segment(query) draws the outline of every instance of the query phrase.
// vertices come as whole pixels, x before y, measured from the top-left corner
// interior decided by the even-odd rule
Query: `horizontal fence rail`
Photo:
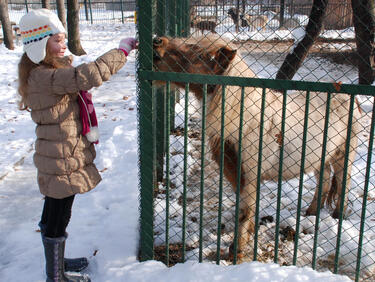
[[[248,86],[284,90],[291,90],[314,91],[319,92],[342,93],[353,95],[357,94],[375,96],[375,87],[370,85],[341,84],[333,83],[301,81],[285,80],[267,79],[259,78],[222,76],[216,75],[207,75],[183,73],[165,72],[157,72],[140,70],[138,73],[140,79],[155,81],[159,81],[182,82],[186,83],[230,85],[243,86]]]

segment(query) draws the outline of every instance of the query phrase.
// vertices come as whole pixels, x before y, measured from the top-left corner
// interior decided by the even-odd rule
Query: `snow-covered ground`
[[[85,255],[89,257],[90,265],[86,272],[90,274],[92,281],[154,281],[158,282],[171,281],[344,281],[349,281],[349,277],[336,275],[328,271],[318,272],[309,267],[281,266],[271,263],[250,262],[234,266],[217,265],[212,262],[198,263],[195,257],[190,261],[168,268],[159,261],[137,262],[137,256],[139,235],[138,230],[139,211],[137,127],[135,64],[137,52],[133,52],[124,68],[100,87],[92,90],[101,134],[100,142],[97,146],[97,155],[96,164],[102,174],[103,180],[98,187],[89,193],[77,196],[73,205],[72,218],[68,227],[67,256],[72,257]],[[16,282],[21,281],[44,281],[44,257],[38,227],[43,200],[36,183],[36,171],[32,161],[35,127],[28,112],[22,112],[17,109],[17,64],[22,53],[22,47],[18,46],[16,50],[10,51],[2,43],[0,47],[1,63],[0,72],[2,79],[0,83],[0,147],[2,151],[0,155],[0,281]],[[122,37],[135,36],[136,31],[133,23],[120,24],[81,25],[81,42],[88,55],[75,58],[75,65],[93,60],[106,51],[117,46]],[[357,250],[358,232],[358,210],[349,223],[343,236],[348,247],[343,250],[343,258],[353,264]],[[323,211],[321,226],[327,227],[319,248],[333,252],[337,224]],[[368,220],[366,224],[365,249],[365,267],[372,268],[375,249],[371,242],[374,237],[374,221]],[[367,145],[363,143],[361,149],[361,166],[356,169],[361,172],[356,181],[363,186],[363,164]],[[293,185],[287,184],[283,194],[288,202],[294,202],[296,194],[292,192]],[[304,227],[307,231],[314,226],[306,219]],[[353,197],[360,197],[360,187],[354,191]],[[259,69],[258,74],[263,77],[268,76]],[[307,233],[303,241],[308,241],[311,234]],[[314,69],[318,76],[322,75],[320,69]],[[360,206],[361,198],[355,202],[356,207]],[[272,185],[265,187],[270,191],[275,189]],[[330,63],[324,62],[322,70]],[[374,190],[369,195],[374,198]],[[226,35],[232,34],[232,28]],[[172,158],[172,162],[181,163]],[[273,212],[271,203],[269,209]],[[306,67],[300,70],[306,71]]]

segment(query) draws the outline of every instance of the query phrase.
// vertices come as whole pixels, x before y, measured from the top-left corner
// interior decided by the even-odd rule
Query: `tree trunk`
[[[42,2],[42,8],[51,9],[50,1],[48,0],[44,0],[40,1]]]
[[[279,28],[282,28],[284,25],[285,9],[285,0],[280,0],[280,21],[279,19],[280,24]]]
[[[80,56],[86,54],[86,53],[83,49],[80,42],[79,23],[79,7],[78,0],[67,0],[67,8],[68,10],[67,15],[68,37],[68,47],[71,52],[75,55]]]
[[[65,29],[67,29],[66,18],[66,12],[64,2],[64,0],[56,0],[56,1],[58,16],[63,25]]]
[[[353,17],[353,21],[355,29],[355,33],[358,57],[359,57],[358,64],[358,72],[359,84],[364,84],[369,85],[373,83],[375,74],[374,72],[375,62],[375,45],[374,41],[375,27],[375,10],[374,0],[352,0]]]
[[[237,17],[235,23],[236,32],[239,32],[239,27],[240,11],[240,0],[237,0],[236,7],[236,13]]]
[[[5,47],[11,50],[14,50],[14,46],[12,28],[11,23],[9,18],[8,7],[8,1],[6,0],[0,0],[0,18],[2,25],[3,34],[4,38]]]
[[[319,35],[323,25],[323,21],[327,6],[329,0],[314,0],[308,23],[306,27],[306,32],[304,37],[297,45],[294,49],[292,53],[288,54],[278,72],[276,76],[277,79],[285,79],[289,80],[292,79],[306,57],[309,51],[316,39]]]

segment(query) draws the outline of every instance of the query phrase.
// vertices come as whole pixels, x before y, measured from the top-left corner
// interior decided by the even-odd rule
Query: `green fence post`
[[[156,94],[156,131],[156,159],[157,181],[162,183],[163,177],[164,160],[165,150],[166,152],[165,143],[165,113],[166,109],[165,104],[165,87],[160,87],[155,90]],[[156,3],[155,11],[156,9],[155,21],[156,19],[155,28],[155,32],[158,36],[162,36],[166,34],[165,21],[165,8],[166,0],[156,0],[155,5]]]
[[[218,214],[217,235],[217,243],[216,264],[219,265],[220,263],[220,259],[221,237],[221,233],[222,211],[223,185],[224,173],[224,163],[225,141],[225,105],[226,85],[222,85],[222,90],[221,113],[221,122],[220,143],[220,147],[219,176],[219,189],[218,194],[219,192]]]
[[[284,24],[285,8],[285,0],[280,0],[280,19],[279,28],[281,28]]]
[[[242,142],[243,120],[244,106],[245,88],[243,87],[241,89],[240,114],[239,131],[238,141],[239,139],[238,148],[237,171],[237,184],[236,188],[235,221],[234,237],[233,252],[234,256],[233,261],[233,265],[237,264],[237,258],[238,240],[239,218],[240,201],[241,179],[241,175],[242,153]]]
[[[182,36],[183,26],[183,17],[185,6],[184,8],[185,0],[177,0],[176,15],[176,26],[177,32],[176,30],[176,35],[180,37]]]
[[[183,174],[183,211],[182,234],[182,253],[181,262],[185,262],[186,250],[186,219],[187,213],[186,209],[187,199],[186,200],[187,194],[187,184],[188,154],[188,116],[189,94],[188,96],[189,90],[189,84],[185,84],[185,91],[184,120],[184,158],[183,165],[184,169]]]
[[[262,164],[262,160],[263,144],[264,124],[264,120],[266,101],[266,88],[263,88],[262,93],[261,111],[261,115],[259,133],[259,145],[258,160],[257,179],[256,200],[255,213],[255,217],[254,240],[254,248],[253,261],[257,260],[258,245],[259,229],[259,221],[260,199],[261,178]]]
[[[177,20],[178,12],[181,8],[179,4],[178,6],[179,2],[173,1],[167,1],[167,6],[166,4],[167,10],[166,14],[167,16],[167,32],[169,36],[174,37],[179,36]],[[175,106],[175,102],[176,96],[177,95],[179,94],[175,91],[171,91],[170,94],[170,108],[171,120],[170,118],[171,125],[170,127],[172,131],[174,128]]]
[[[190,35],[190,0],[183,0],[182,11],[182,27],[181,36],[186,37]]]
[[[175,129],[175,108],[176,100],[178,100],[180,99],[179,95],[179,91],[172,90],[171,89],[169,98],[170,100],[169,104],[170,112],[170,127],[171,131]]]
[[[328,135],[329,122],[330,112],[331,97],[332,93],[328,91],[327,95],[326,110],[324,125],[324,130],[322,146],[320,170],[319,181],[316,189],[318,189],[317,206],[317,210],[315,219],[314,238],[313,247],[312,264],[311,268],[316,269],[317,252],[318,242],[318,238],[320,218],[320,214],[321,206],[319,203],[321,203],[322,192],[322,188],[324,175],[324,169],[326,156],[326,152]]]
[[[116,19],[115,18],[114,14],[115,8],[113,0],[112,1],[112,20]]]
[[[336,246],[334,265],[334,273],[338,273],[339,263],[339,259],[341,243],[340,244],[342,232],[344,206],[346,190],[346,177],[348,169],[349,154],[350,148],[351,134],[352,134],[351,130],[353,121],[353,115],[355,100],[355,95],[351,95],[350,98],[349,112],[348,121],[348,126],[346,138],[344,163],[343,172],[344,178],[343,176],[341,195],[340,203],[338,229],[337,233]]]
[[[174,37],[177,35],[177,31],[176,12],[176,5],[175,1],[168,1],[167,4],[167,11],[168,27],[167,25],[168,31],[168,35],[172,37]]]
[[[121,19],[123,24],[124,24],[124,13],[123,4],[123,0],[120,0],[121,15]]]
[[[367,206],[368,188],[369,190],[371,167],[374,141],[375,121],[375,98],[374,96],[373,103],[372,116],[371,120],[370,133],[368,144],[367,162],[366,167],[366,171],[364,189],[362,206],[360,226],[360,230],[359,235],[360,233],[358,244],[357,259],[356,268],[355,281],[358,282],[360,277],[361,259],[362,255],[363,241],[363,236],[365,228],[366,210]]]
[[[153,191],[155,183],[154,156],[154,131],[153,127],[154,121],[153,114],[154,110],[153,107],[152,82],[144,78],[138,80],[138,106],[139,128],[139,168],[140,172],[139,176],[140,188],[140,261],[153,259]],[[138,72],[147,71],[152,71],[152,56],[153,52],[152,45],[152,4],[153,0],[137,0],[138,15],[139,49],[139,63]]]
[[[93,24],[93,22],[92,9],[91,0],[88,0],[89,2],[90,17],[90,23]]]
[[[28,4],[27,0],[25,0],[25,5],[27,14],[29,12],[28,8]]]
[[[88,21],[89,20],[88,13],[87,0],[84,0],[85,14],[86,20]]]
[[[165,9],[166,1],[164,0],[157,0],[156,3],[156,20],[155,31],[156,35],[160,36],[164,36],[166,33],[166,20],[165,22],[166,13]]]
[[[300,176],[299,183],[298,196],[297,205],[296,228],[294,244],[293,261],[293,265],[296,265],[297,261],[298,251],[298,246],[300,230],[301,215],[302,201],[303,188],[305,161],[306,152],[307,136],[308,124],[308,120],[310,97],[310,91],[306,91],[305,108],[304,122],[303,139],[302,143],[301,162]]]
[[[203,223],[204,202],[204,192],[205,188],[204,185],[205,181],[204,179],[205,175],[204,171],[205,167],[205,155],[206,127],[206,120],[207,102],[206,104],[207,98],[207,84],[204,84],[203,87],[202,109],[201,136],[201,161],[200,166],[201,164],[200,187],[200,199],[199,222],[199,262],[203,262],[203,228],[204,222]]]
[[[165,122],[166,120],[165,133],[165,143],[166,147],[165,151],[166,159],[166,178],[165,182],[166,192],[165,197],[166,195],[166,209],[165,236],[166,236],[165,241],[165,256],[166,260],[165,262],[168,267],[169,265],[169,233],[170,203],[169,198],[170,200],[170,150],[169,148],[170,144],[169,140],[170,126],[170,121],[169,123],[170,115],[169,108],[170,99],[169,94],[170,96],[170,82],[167,82],[165,99],[164,104],[166,104],[166,117]]]
[[[281,136],[279,159],[278,183],[277,200],[276,216],[275,239],[274,262],[278,263],[279,240],[280,220],[281,201],[282,181],[283,181],[282,176],[283,171],[284,147],[284,141],[285,125],[286,113],[287,95],[287,91],[285,90],[283,91],[282,112],[282,119],[280,136]]]
[[[165,104],[165,98],[166,94],[165,91],[165,87],[161,87],[156,89],[155,88],[156,96],[156,107],[155,112],[156,112],[155,116],[156,122],[155,126],[156,140],[156,175],[158,183],[163,181],[164,156],[166,150],[165,141],[167,137],[165,134],[166,109]]]

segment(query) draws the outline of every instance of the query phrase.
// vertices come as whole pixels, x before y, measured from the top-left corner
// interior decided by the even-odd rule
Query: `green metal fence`
[[[314,58],[321,64],[328,54],[322,50],[333,43],[329,40],[322,43],[323,48],[313,53],[308,59],[302,72],[297,73],[298,82],[269,79],[275,76],[273,62],[279,60],[290,48],[279,47],[280,41],[262,41],[246,40],[243,36],[265,36],[260,29],[256,32],[244,30],[235,33],[233,27],[227,27],[232,33],[232,38],[218,30],[215,37],[191,24],[189,1],[138,1],[139,61],[138,71],[139,95],[138,107],[139,121],[141,226],[140,231],[140,260],[157,259],[169,265],[188,260],[211,261],[225,265],[255,260],[286,265],[308,266],[321,271],[327,270],[346,275],[357,281],[374,279],[375,246],[372,242],[375,235],[375,189],[373,147],[375,119],[374,112],[375,86],[353,85],[356,78],[349,74],[354,67],[344,67],[330,58],[325,73],[317,73]],[[212,45],[219,44],[220,38],[225,36],[231,47],[235,46],[244,63],[261,77],[229,76],[199,73],[197,65],[206,70],[217,63],[219,54],[206,44],[208,55],[198,48],[206,38],[214,38]],[[318,203],[327,198],[336,188],[342,193],[331,207],[317,204],[315,213],[308,208],[314,197]],[[341,39],[337,52],[349,59],[351,54],[345,52],[354,41]],[[182,38],[169,49],[165,45],[163,35]],[[248,233],[241,231],[253,219],[255,229]],[[246,218],[244,207],[251,209],[255,214]],[[268,125],[279,120],[276,131],[272,131]],[[316,173],[310,173],[313,161],[317,165]],[[246,191],[248,186],[255,187],[249,195]],[[218,27],[226,17],[215,21]],[[345,194],[349,198],[345,212]],[[345,181],[348,174],[352,183]],[[250,126],[255,119],[257,126]],[[275,151],[271,143],[278,145]],[[267,173],[276,175],[268,178]],[[242,239],[245,234],[250,240]]]
[[[81,22],[94,23],[114,23],[112,22],[122,23],[131,21],[134,22],[134,14],[136,6],[136,1],[134,0],[96,0],[83,0],[79,1],[80,11],[79,17]],[[10,0],[8,3],[8,8],[11,22],[12,20],[17,24],[22,16],[32,9],[38,9],[42,8],[42,1],[26,0]],[[50,1],[51,10],[56,10],[56,1]]]

